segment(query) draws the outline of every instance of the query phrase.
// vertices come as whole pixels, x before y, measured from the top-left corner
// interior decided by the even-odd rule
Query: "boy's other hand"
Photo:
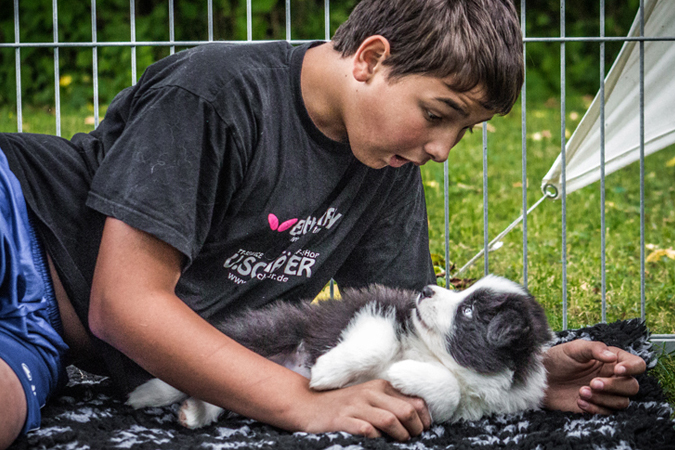
[[[609,347],[602,342],[581,340],[579,339],[555,346],[549,349],[544,361],[548,374],[548,388],[544,406],[550,409],[597,414],[610,414],[615,411],[627,408],[629,404],[629,397],[637,394],[640,386],[634,377],[646,371],[646,364],[642,358],[615,347]]]
[[[431,418],[425,403],[422,399],[403,395],[394,389],[389,382],[382,380],[375,380],[336,390],[318,392],[313,390],[312,407],[305,409],[306,425],[302,427],[306,432],[316,433],[332,431],[342,431],[371,438],[379,437],[384,433],[399,441],[403,441],[420,434],[431,426]]]

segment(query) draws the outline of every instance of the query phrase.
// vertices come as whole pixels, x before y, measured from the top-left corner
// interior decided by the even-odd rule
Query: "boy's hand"
[[[646,364],[642,358],[615,347],[609,347],[602,342],[579,340],[575,340],[549,348],[544,361],[548,374],[548,388],[545,400],[545,408],[596,414],[610,414],[614,411],[627,408],[630,396],[637,394],[640,386],[634,376],[643,373],[646,369]]]
[[[331,431],[342,431],[371,438],[380,436],[384,433],[401,442],[420,434],[431,426],[431,418],[423,399],[405,396],[394,389],[389,382],[382,380],[374,380],[368,382],[336,390],[317,392],[312,390],[313,396],[310,408],[302,408],[307,421],[302,428],[307,432],[316,433]]]

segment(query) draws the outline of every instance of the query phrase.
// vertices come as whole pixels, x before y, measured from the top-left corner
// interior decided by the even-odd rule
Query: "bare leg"
[[[25,423],[26,417],[26,400],[24,391],[20,381],[16,375],[5,361],[0,358],[0,450],[3,450],[10,446],[18,436]]]

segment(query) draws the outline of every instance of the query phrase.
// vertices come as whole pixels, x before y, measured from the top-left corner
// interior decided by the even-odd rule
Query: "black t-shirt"
[[[246,45],[208,44],[172,55],[149,67],[136,85],[123,91],[113,100],[101,125],[92,133],[75,135],[71,141],[53,137],[23,134],[0,135],[0,144],[22,184],[27,201],[40,220],[40,230],[78,314],[86,320],[89,291],[104,218],[108,215],[156,236],[184,254],[185,265],[175,293],[206,320],[246,307],[258,307],[278,298],[293,299],[314,297],[332,276],[342,288],[377,283],[413,289],[435,282],[428,247],[427,217],[419,168],[409,164],[401,168],[370,169],[356,160],[348,145],[330,140],[315,127],[305,108],[300,89],[300,72],[307,45],[293,48],[286,42]]]

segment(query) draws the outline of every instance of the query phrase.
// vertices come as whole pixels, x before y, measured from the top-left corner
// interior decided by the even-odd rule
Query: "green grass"
[[[674,407],[673,414],[670,416],[675,419],[675,352],[660,357],[656,367],[651,372],[658,380],[664,391],[668,402]]]
[[[675,420],[675,351],[668,354],[663,354],[659,359],[656,366],[652,369],[651,373],[659,382],[665,394],[667,401],[673,408],[671,418]]]
[[[95,120],[94,109],[92,105],[78,109],[74,109],[66,107],[62,107],[60,120],[61,124],[61,136],[69,139],[74,134],[78,132],[89,132],[95,129],[94,124]],[[22,113],[22,131],[30,133],[56,134],[56,118],[54,108],[38,108],[27,106],[23,106]],[[0,106],[0,132],[17,132],[17,114],[15,108],[4,106]],[[101,106],[99,113],[99,120],[102,120],[104,114],[108,106]]]
[[[607,322],[640,316],[640,258],[639,167],[637,163],[608,176],[606,182],[606,278]],[[575,328],[601,322],[600,188],[599,182],[568,195],[567,201],[567,281],[568,327]],[[478,128],[475,133],[466,137],[450,155],[449,164],[449,252],[451,261],[460,268],[483,247],[482,132]],[[488,133],[489,155],[489,234],[490,240],[519,216],[522,204],[521,176],[521,115],[518,107],[510,115],[493,119]],[[547,200],[528,217],[528,287],[544,306],[553,329],[562,329],[562,237],[561,202]],[[675,159],[675,145],[645,159],[645,228],[646,256],[655,250],[675,248],[675,167],[669,163]],[[528,106],[527,129],[527,198],[530,206],[541,197],[539,184],[560,151],[560,114],[558,105],[537,105]],[[645,287],[647,324],[653,333],[664,334],[675,333],[675,261],[664,256],[646,264]],[[427,164],[423,169],[429,216],[431,251],[439,256],[444,254],[444,234],[443,165]],[[523,228],[519,226],[505,237],[503,248],[489,254],[489,271],[523,282]],[[63,108],[61,114],[61,136],[69,138],[75,133],[93,131],[93,106],[76,110]],[[23,107],[23,131],[55,134],[56,122],[53,110]],[[675,355],[662,357],[653,372],[662,384],[671,404],[675,406]],[[582,99],[568,99],[567,127],[572,132],[586,108]],[[16,131],[16,114],[14,108],[0,107],[0,132]],[[483,273],[483,260],[479,259],[462,277],[479,278]],[[537,132],[542,139],[534,139]]]

